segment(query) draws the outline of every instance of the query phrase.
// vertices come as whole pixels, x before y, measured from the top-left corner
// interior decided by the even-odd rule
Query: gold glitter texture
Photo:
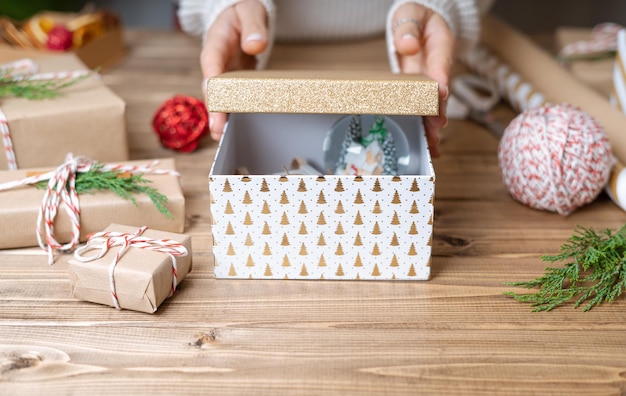
[[[207,109],[212,112],[240,113],[302,113],[347,114],[423,115],[430,116],[438,114],[438,82],[419,75],[384,73],[386,72],[306,71],[265,70],[267,71],[242,71],[228,72],[209,79],[207,83]]]

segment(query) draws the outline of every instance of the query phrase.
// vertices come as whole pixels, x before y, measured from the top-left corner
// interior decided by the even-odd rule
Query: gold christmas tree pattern
[[[361,176],[350,178],[343,176],[257,176],[251,175],[243,183],[241,176],[212,177],[210,187],[215,198],[211,205],[211,212],[215,219],[213,227],[215,264],[215,276],[220,278],[289,279],[369,279],[424,280],[429,278],[432,232],[434,178],[420,176]]]

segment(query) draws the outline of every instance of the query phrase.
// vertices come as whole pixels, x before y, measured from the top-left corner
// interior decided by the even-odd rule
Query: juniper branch
[[[520,294],[513,292],[503,293],[521,302],[530,303],[534,311],[549,311],[573,299],[576,308],[584,304],[583,312],[603,303],[610,303],[622,295],[626,287],[626,224],[616,232],[606,229],[601,232],[597,232],[591,228],[578,227],[575,232],[561,248],[560,254],[549,256],[543,256],[542,260],[550,263],[565,262],[565,267],[547,267],[544,275],[533,280],[518,282],[507,282],[505,285],[530,289],[538,288],[537,292],[526,294]]]
[[[148,196],[159,212],[172,220],[173,215],[166,206],[168,201],[167,196],[159,192],[154,188],[147,185],[152,182],[144,178],[143,174],[124,175],[117,171],[102,171],[102,165],[96,165],[86,172],[81,172],[76,175],[75,184],[76,191],[79,195],[87,193],[91,194],[97,191],[110,190],[122,198],[131,201],[135,206],[137,203],[134,194],[142,193]],[[36,185],[40,188],[45,188],[48,182],[44,180]]]
[[[10,76],[10,70],[5,71],[0,71],[0,97],[11,96],[33,100],[48,99],[54,98],[59,95],[59,91],[64,88],[68,87],[77,83],[88,77],[90,73],[72,78],[56,80],[31,80],[25,79],[17,80]]]

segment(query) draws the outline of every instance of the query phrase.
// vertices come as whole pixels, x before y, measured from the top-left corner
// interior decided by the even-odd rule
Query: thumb
[[[243,52],[249,55],[257,55],[261,53],[266,49],[268,41],[267,24],[267,17],[265,7],[257,0],[245,0],[235,5],[235,11],[240,23],[241,29],[240,45]]]

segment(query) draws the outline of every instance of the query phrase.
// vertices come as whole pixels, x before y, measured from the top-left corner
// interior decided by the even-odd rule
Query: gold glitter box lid
[[[323,114],[375,114],[398,115],[422,115],[427,116],[438,115],[438,85],[436,81],[427,78],[422,75],[396,74],[388,72],[342,71],[304,71],[266,70],[264,71],[243,71],[227,72],[209,79],[207,83],[207,109],[211,112],[240,113],[300,113]]]

